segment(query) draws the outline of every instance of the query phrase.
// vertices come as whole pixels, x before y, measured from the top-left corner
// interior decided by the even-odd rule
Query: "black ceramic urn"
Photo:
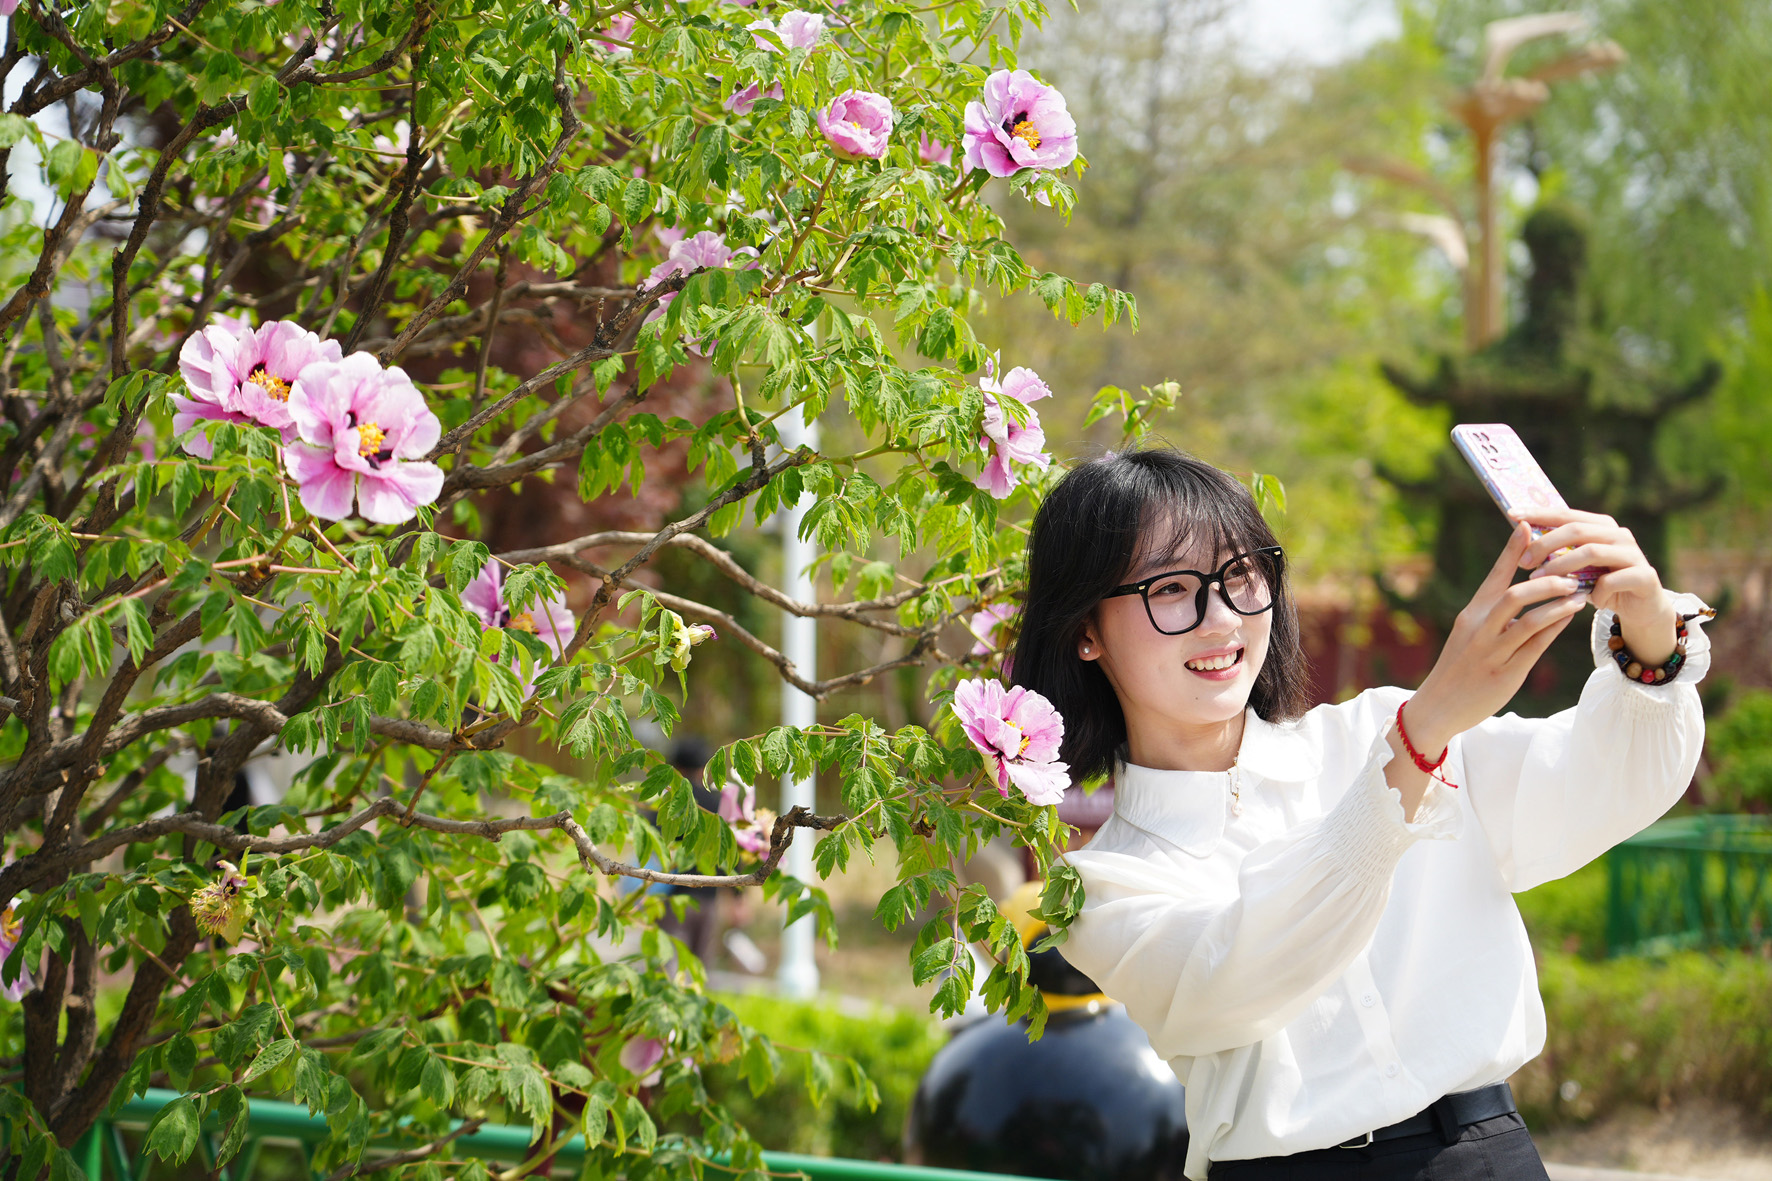
[[[968,1025],[934,1057],[914,1096],[905,1134],[905,1160],[914,1164],[1072,1181],[1181,1181],[1188,1140],[1182,1086],[1135,1023],[1053,948],[1031,956],[1030,978],[1041,989],[1051,1011],[1042,1039],[1029,1043],[1026,1021],[1009,1024],[993,1015]],[[1029,930],[1023,939],[1031,945],[1045,931]]]

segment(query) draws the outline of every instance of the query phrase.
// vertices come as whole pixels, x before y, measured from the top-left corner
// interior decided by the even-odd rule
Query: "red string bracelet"
[[[1440,771],[1449,754],[1449,744],[1438,760],[1430,762],[1414,745],[1409,737],[1403,721],[1403,711],[1407,701],[1399,704],[1396,717],[1397,729],[1404,746],[1414,763],[1422,772],[1456,790],[1458,785],[1450,781]]]

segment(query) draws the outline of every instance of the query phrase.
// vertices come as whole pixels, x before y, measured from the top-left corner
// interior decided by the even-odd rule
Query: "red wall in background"
[[[1405,617],[1375,607],[1360,617],[1345,607],[1300,604],[1301,637],[1312,672],[1312,704],[1343,700],[1366,688],[1383,685],[1415,688],[1430,670],[1441,646],[1439,635]]]

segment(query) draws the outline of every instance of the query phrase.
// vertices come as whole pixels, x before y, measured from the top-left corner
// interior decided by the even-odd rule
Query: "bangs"
[[[1135,534],[1116,573],[1116,581],[1123,584],[1173,569],[1189,568],[1211,572],[1226,558],[1276,544],[1276,539],[1246,488],[1231,475],[1207,464],[1148,462],[1150,456],[1170,453],[1146,451],[1103,462],[1124,464],[1123,477],[1107,500],[1120,502],[1113,509],[1120,522],[1136,522]]]
[[[1228,558],[1275,544],[1272,534],[1258,516],[1259,530],[1239,514],[1225,514],[1223,502],[1215,498],[1209,503],[1193,489],[1181,489],[1181,496],[1158,496],[1146,502],[1140,513],[1139,542],[1126,569],[1119,572],[1120,583],[1133,582],[1150,575],[1185,568],[1210,573]]]

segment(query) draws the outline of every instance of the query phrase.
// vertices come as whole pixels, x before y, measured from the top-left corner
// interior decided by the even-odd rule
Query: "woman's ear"
[[[1079,635],[1078,644],[1078,655],[1080,659],[1087,661],[1097,660],[1102,654],[1103,650],[1096,632],[1095,622],[1091,619],[1084,623]]]

